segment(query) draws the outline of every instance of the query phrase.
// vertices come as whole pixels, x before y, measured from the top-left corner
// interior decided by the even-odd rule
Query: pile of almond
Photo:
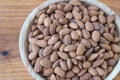
[[[114,22],[115,16],[114,14],[110,15],[105,14],[105,12],[98,7],[94,5],[89,6],[85,3],[78,0],[72,0],[68,2],[61,1],[63,2],[55,3],[50,5],[44,9],[38,12],[35,18],[30,30],[31,30],[28,37],[29,45],[28,47],[29,51],[28,58],[35,72],[39,74],[44,78],[48,80],[101,80],[105,79],[112,70],[116,64],[119,58],[120,48],[118,44],[120,40],[119,37],[118,33],[116,29],[116,26]]]

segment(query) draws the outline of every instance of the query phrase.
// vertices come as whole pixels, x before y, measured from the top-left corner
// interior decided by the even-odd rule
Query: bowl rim
[[[49,5],[60,1],[70,1],[68,0],[49,0],[45,1],[44,3],[42,3],[32,11],[26,19],[21,29],[19,39],[19,46],[20,56],[24,65],[29,73],[37,80],[44,80],[43,78],[34,71],[27,58],[26,49],[27,46],[25,45],[26,43],[27,35],[29,27],[33,20],[35,16],[38,12],[39,11],[43,9]],[[120,25],[119,27],[120,23],[120,19],[116,13],[111,9],[107,6],[101,2],[97,0],[81,0],[79,1],[83,1],[89,4],[95,5],[102,9],[104,11],[108,14],[110,15],[111,14],[115,14],[115,23],[117,26],[117,27],[119,30],[120,32]],[[114,79],[114,77],[118,74],[120,70],[119,65],[120,67],[120,58],[119,56],[119,60],[112,71],[106,78],[105,80],[110,80]],[[98,4],[100,5],[97,5]]]

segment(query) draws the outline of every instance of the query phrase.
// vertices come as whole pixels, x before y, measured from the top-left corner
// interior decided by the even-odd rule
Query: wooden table
[[[0,80],[34,80],[31,75],[27,72],[20,58],[18,45],[19,39],[19,33],[23,23],[30,12],[36,7],[40,4],[46,0],[0,0]],[[118,15],[120,18],[120,0],[99,0],[101,1],[113,9]],[[120,73],[119,73],[114,80],[120,80]]]

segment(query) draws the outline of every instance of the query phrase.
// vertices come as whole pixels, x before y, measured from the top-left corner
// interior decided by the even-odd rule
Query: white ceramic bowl
[[[39,6],[32,11],[25,21],[22,27],[20,34],[19,42],[19,46],[20,54],[22,61],[24,64],[29,73],[37,80],[43,80],[42,77],[35,72],[34,71],[32,67],[29,62],[28,58],[27,57],[28,52],[27,51],[28,42],[27,41],[27,37],[30,29],[30,25],[32,24],[34,18],[37,13],[38,12],[46,7],[51,4],[54,3],[61,1],[70,1],[68,0],[49,0],[41,4],[39,5],[41,6]],[[80,1],[84,1],[89,4],[98,6],[99,7],[105,12],[108,14],[115,14],[116,16],[115,22],[119,31],[120,31],[120,20],[118,16],[108,7],[102,3],[97,0],[82,0]],[[120,58],[118,62],[112,71],[107,77],[105,80],[113,80],[115,76],[119,73],[120,69]]]

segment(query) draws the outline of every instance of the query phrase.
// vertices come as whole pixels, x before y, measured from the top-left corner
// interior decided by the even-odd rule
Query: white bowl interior
[[[25,21],[22,27],[20,34],[19,42],[19,46],[20,54],[22,61],[24,64],[29,73],[37,80],[43,80],[42,77],[35,72],[34,71],[31,65],[30,64],[28,59],[27,56],[28,53],[27,48],[28,43],[27,40],[28,32],[29,34],[30,25],[32,25],[33,21],[33,20],[35,17],[35,16],[37,13],[38,12],[46,7],[51,4],[61,1],[70,1],[68,0],[49,0],[43,3],[31,12],[30,14]],[[116,16],[115,23],[119,31],[120,31],[120,20],[118,16],[108,7],[102,3],[97,0],[80,0],[86,2],[89,4],[94,5],[95,5],[99,7],[105,12],[107,13],[105,14],[115,14]],[[110,80],[114,79],[114,77],[118,74],[120,70],[119,65],[120,67],[120,57],[118,62],[112,71],[107,77],[105,80]]]

